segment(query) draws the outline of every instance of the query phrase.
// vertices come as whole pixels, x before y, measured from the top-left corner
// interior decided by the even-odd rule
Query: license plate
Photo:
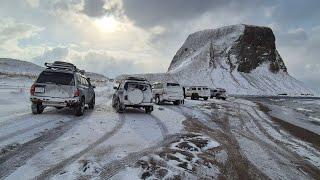
[[[35,87],[35,92],[38,93],[44,93],[45,91],[44,87]]]

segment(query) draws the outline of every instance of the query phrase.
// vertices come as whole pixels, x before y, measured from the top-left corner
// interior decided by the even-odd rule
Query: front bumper
[[[63,107],[73,107],[79,104],[80,100],[80,98],[79,97],[69,98],[62,98],[48,97],[30,96],[30,101],[36,103],[42,103],[42,105],[46,106]]]

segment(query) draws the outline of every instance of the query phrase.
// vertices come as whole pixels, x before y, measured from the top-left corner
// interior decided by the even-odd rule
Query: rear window
[[[180,86],[179,84],[175,83],[167,83],[167,86],[177,86],[175,87]]]
[[[126,90],[131,89],[139,89],[143,91],[147,90],[148,89],[152,87],[148,84],[143,83],[131,82],[126,82],[124,86],[125,91]]]
[[[36,82],[39,83],[47,83],[63,85],[74,85],[74,78],[73,74],[68,73],[54,72],[47,72],[43,71],[39,76]]]

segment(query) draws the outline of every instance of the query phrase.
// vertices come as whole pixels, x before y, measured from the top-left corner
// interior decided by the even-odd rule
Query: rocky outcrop
[[[221,87],[225,88],[232,94],[272,95],[279,94],[287,94],[298,95],[304,93],[313,93],[302,84],[287,73],[287,69],[279,53],[276,48],[275,37],[271,29],[267,27],[254,26],[248,25],[233,25],[216,29],[212,29],[196,32],[188,36],[182,47],[178,50],[169,67],[167,73],[173,78],[184,85],[206,85],[210,87]]]

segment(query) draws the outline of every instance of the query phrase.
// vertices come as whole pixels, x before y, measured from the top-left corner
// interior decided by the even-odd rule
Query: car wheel
[[[153,107],[145,107],[145,111],[148,115],[149,114],[153,111]]]
[[[192,100],[198,100],[199,98],[198,94],[192,94],[191,97]]]
[[[95,103],[95,97],[94,95],[90,103],[89,104],[89,109],[94,109]]]
[[[78,116],[82,116],[84,114],[85,106],[85,99],[83,98],[82,97],[79,103],[75,108],[75,115]]]
[[[176,101],[174,101],[173,104],[176,105],[180,105],[180,101],[178,100]]]
[[[208,100],[208,97],[206,97],[202,98],[206,101]]]
[[[155,100],[156,104],[160,104],[160,97],[158,96],[156,96]]]
[[[118,97],[117,100],[115,102],[115,106],[116,110],[118,113],[122,113],[124,110],[124,108],[123,108],[119,99]]]
[[[44,110],[44,106],[41,105],[43,104],[36,103],[32,103],[31,108],[33,114],[41,114]]]

